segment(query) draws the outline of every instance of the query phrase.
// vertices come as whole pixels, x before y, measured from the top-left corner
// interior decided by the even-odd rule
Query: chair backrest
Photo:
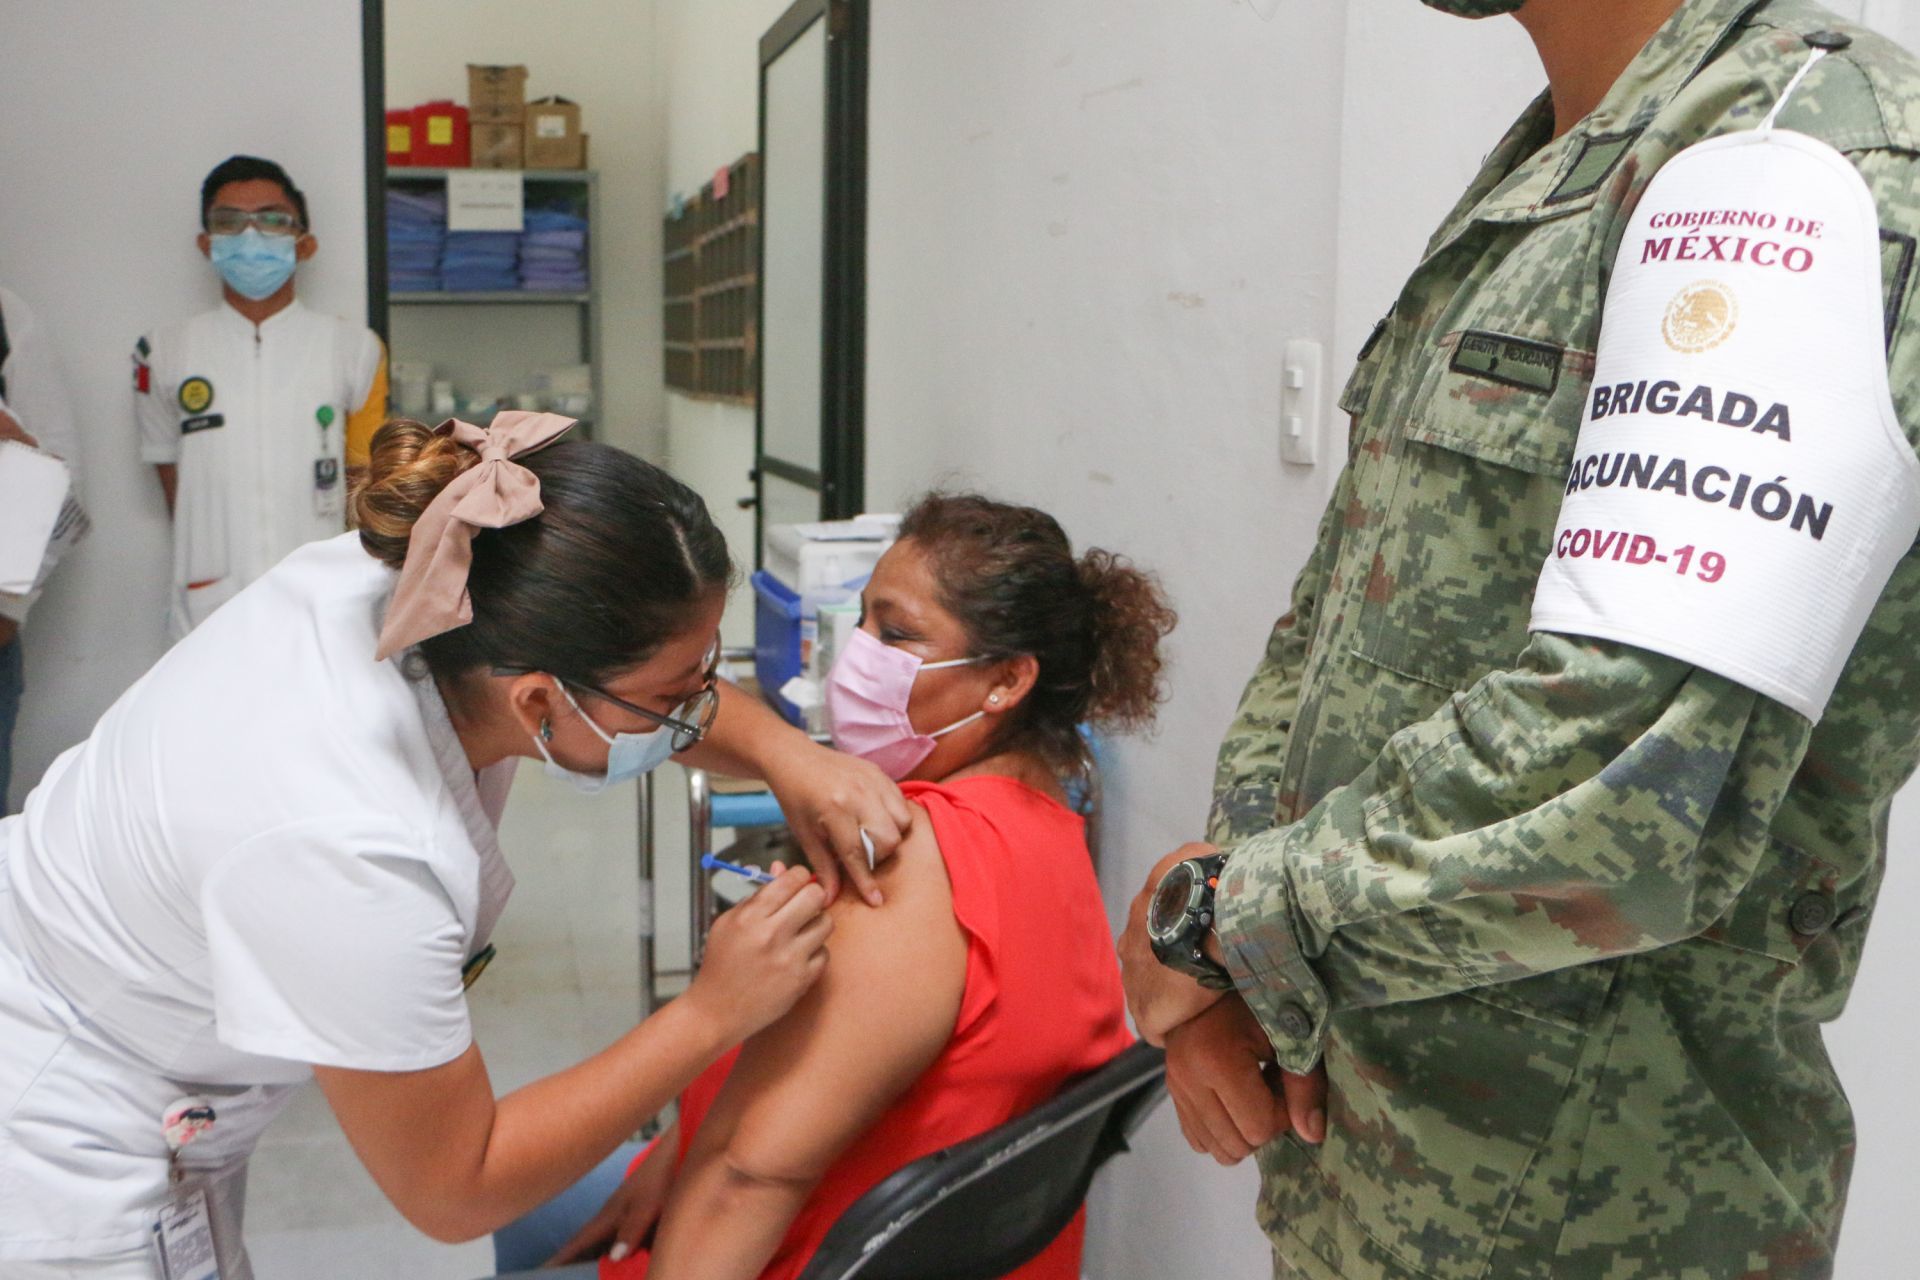
[[[1138,1042],[1034,1110],[981,1136],[934,1153],[892,1174],[841,1215],[799,1279],[803,1280],[996,1280],[1037,1255],[1067,1226],[1081,1206],[1096,1169],[1120,1150],[1165,1093],[1163,1052]]]

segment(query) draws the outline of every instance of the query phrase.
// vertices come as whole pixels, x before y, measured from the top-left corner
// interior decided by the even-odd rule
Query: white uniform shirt
[[[143,461],[178,467],[170,621],[176,639],[299,546],[343,530],[349,421],[384,416],[386,396],[384,353],[378,338],[363,326],[307,309],[296,300],[257,327],[228,304],[142,337],[134,352],[134,390]]]
[[[0,287],[0,319],[4,320],[10,354],[0,366],[0,381],[5,382],[5,396],[0,402],[37,442],[40,448],[65,460],[77,492],[80,466],[79,441],[67,392],[45,333],[25,303],[12,292]],[[0,593],[0,616],[23,621],[38,592],[22,596]]]
[[[310,1063],[390,1072],[429,1068],[459,1057],[471,1041],[461,968],[484,944],[512,885],[495,837],[512,761],[474,776],[433,684],[371,659],[394,574],[365,554],[351,533],[298,550],[178,645],[109,710],[87,740],[58,758],[19,816],[0,821],[0,1275],[7,1259],[85,1257],[138,1244],[165,1196],[167,1155],[158,1120],[166,1105],[186,1093],[209,1097],[219,1116],[213,1129],[186,1151],[188,1166],[221,1170],[239,1163]]]

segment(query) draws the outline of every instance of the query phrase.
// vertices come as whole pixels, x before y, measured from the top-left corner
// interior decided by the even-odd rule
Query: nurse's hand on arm
[[[496,1100],[478,1047],[441,1066],[416,1072],[377,1072],[315,1066],[316,1079],[358,1155],[389,1199],[417,1228],[442,1241],[460,1241],[484,1235],[561,1192],[607,1154],[732,1046],[785,1013],[821,977],[832,923],[824,913],[825,894],[804,870],[793,868],[719,920],[711,933],[704,964],[689,990],[599,1055]]]
[[[884,897],[868,861],[864,830],[876,865],[891,857],[913,824],[913,811],[893,781],[874,765],[816,743],[756,699],[724,681],[720,683],[721,708],[705,740],[676,757],[686,764],[728,775],[761,778],[773,789],[795,837],[832,901],[838,894],[842,871],[869,905],[879,906]]]

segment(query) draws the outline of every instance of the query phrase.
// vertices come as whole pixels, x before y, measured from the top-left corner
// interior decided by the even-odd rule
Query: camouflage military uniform
[[[1538,101],[1489,158],[1364,352],[1343,402],[1355,420],[1351,457],[1306,566],[1222,750],[1211,838],[1230,850],[1217,926],[1237,981],[1289,1069],[1324,1061],[1330,1076],[1329,1135],[1318,1151],[1285,1137],[1262,1150],[1262,1219],[1288,1272],[1320,1280],[1828,1276],[1855,1142],[1849,1109],[1823,1050],[1819,1024],[1838,1016],[1855,975],[1884,859],[1889,801],[1920,755],[1920,552],[1901,561],[1819,725],[1724,678],[1621,644],[1527,631],[1579,426],[1613,257],[1639,194],[1668,157],[1705,137],[1755,127],[1809,54],[1806,36],[1839,31],[1852,41],[1813,70],[1780,120],[1847,153],[1880,206],[1894,397],[1910,441],[1920,440],[1920,319],[1907,290],[1920,223],[1920,69],[1891,43],[1802,0],[1688,0],[1581,125],[1552,142],[1550,104]]]

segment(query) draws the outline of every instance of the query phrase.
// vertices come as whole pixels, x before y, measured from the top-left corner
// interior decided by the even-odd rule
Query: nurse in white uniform
[[[209,1249],[227,1280],[249,1275],[239,1232],[246,1157],[292,1087],[313,1075],[373,1178],[411,1222],[441,1240],[476,1238],[572,1185],[722,1052],[786,1010],[825,964],[823,903],[846,869],[872,897],[860,830],[887,852],[910,819],[903,801],[876,771],[819,747],[713,675],[719,620],[731,569],[723,539],[697,496],[661,471],[604,445],[551,442],[569,423],[552,415],[502,414],[491,429],[394,423],[377,434],[367,481],[353,499],[360,531],[300,548],[175,648],[105,714],[89,739],[56,761],[19,816],[0,820],[0,1274],[11,1279],[211,1275],[191,1257]],[[686,760],[768,779],[822,873],[792,870],[718,924],[701,974],[687,993],[591,1059],[496,1101],[469,1022],[462,975],[482,952],[512,883],[495,835],[511,772],[527,756],[591,789],[644,772],[678,750]]]

